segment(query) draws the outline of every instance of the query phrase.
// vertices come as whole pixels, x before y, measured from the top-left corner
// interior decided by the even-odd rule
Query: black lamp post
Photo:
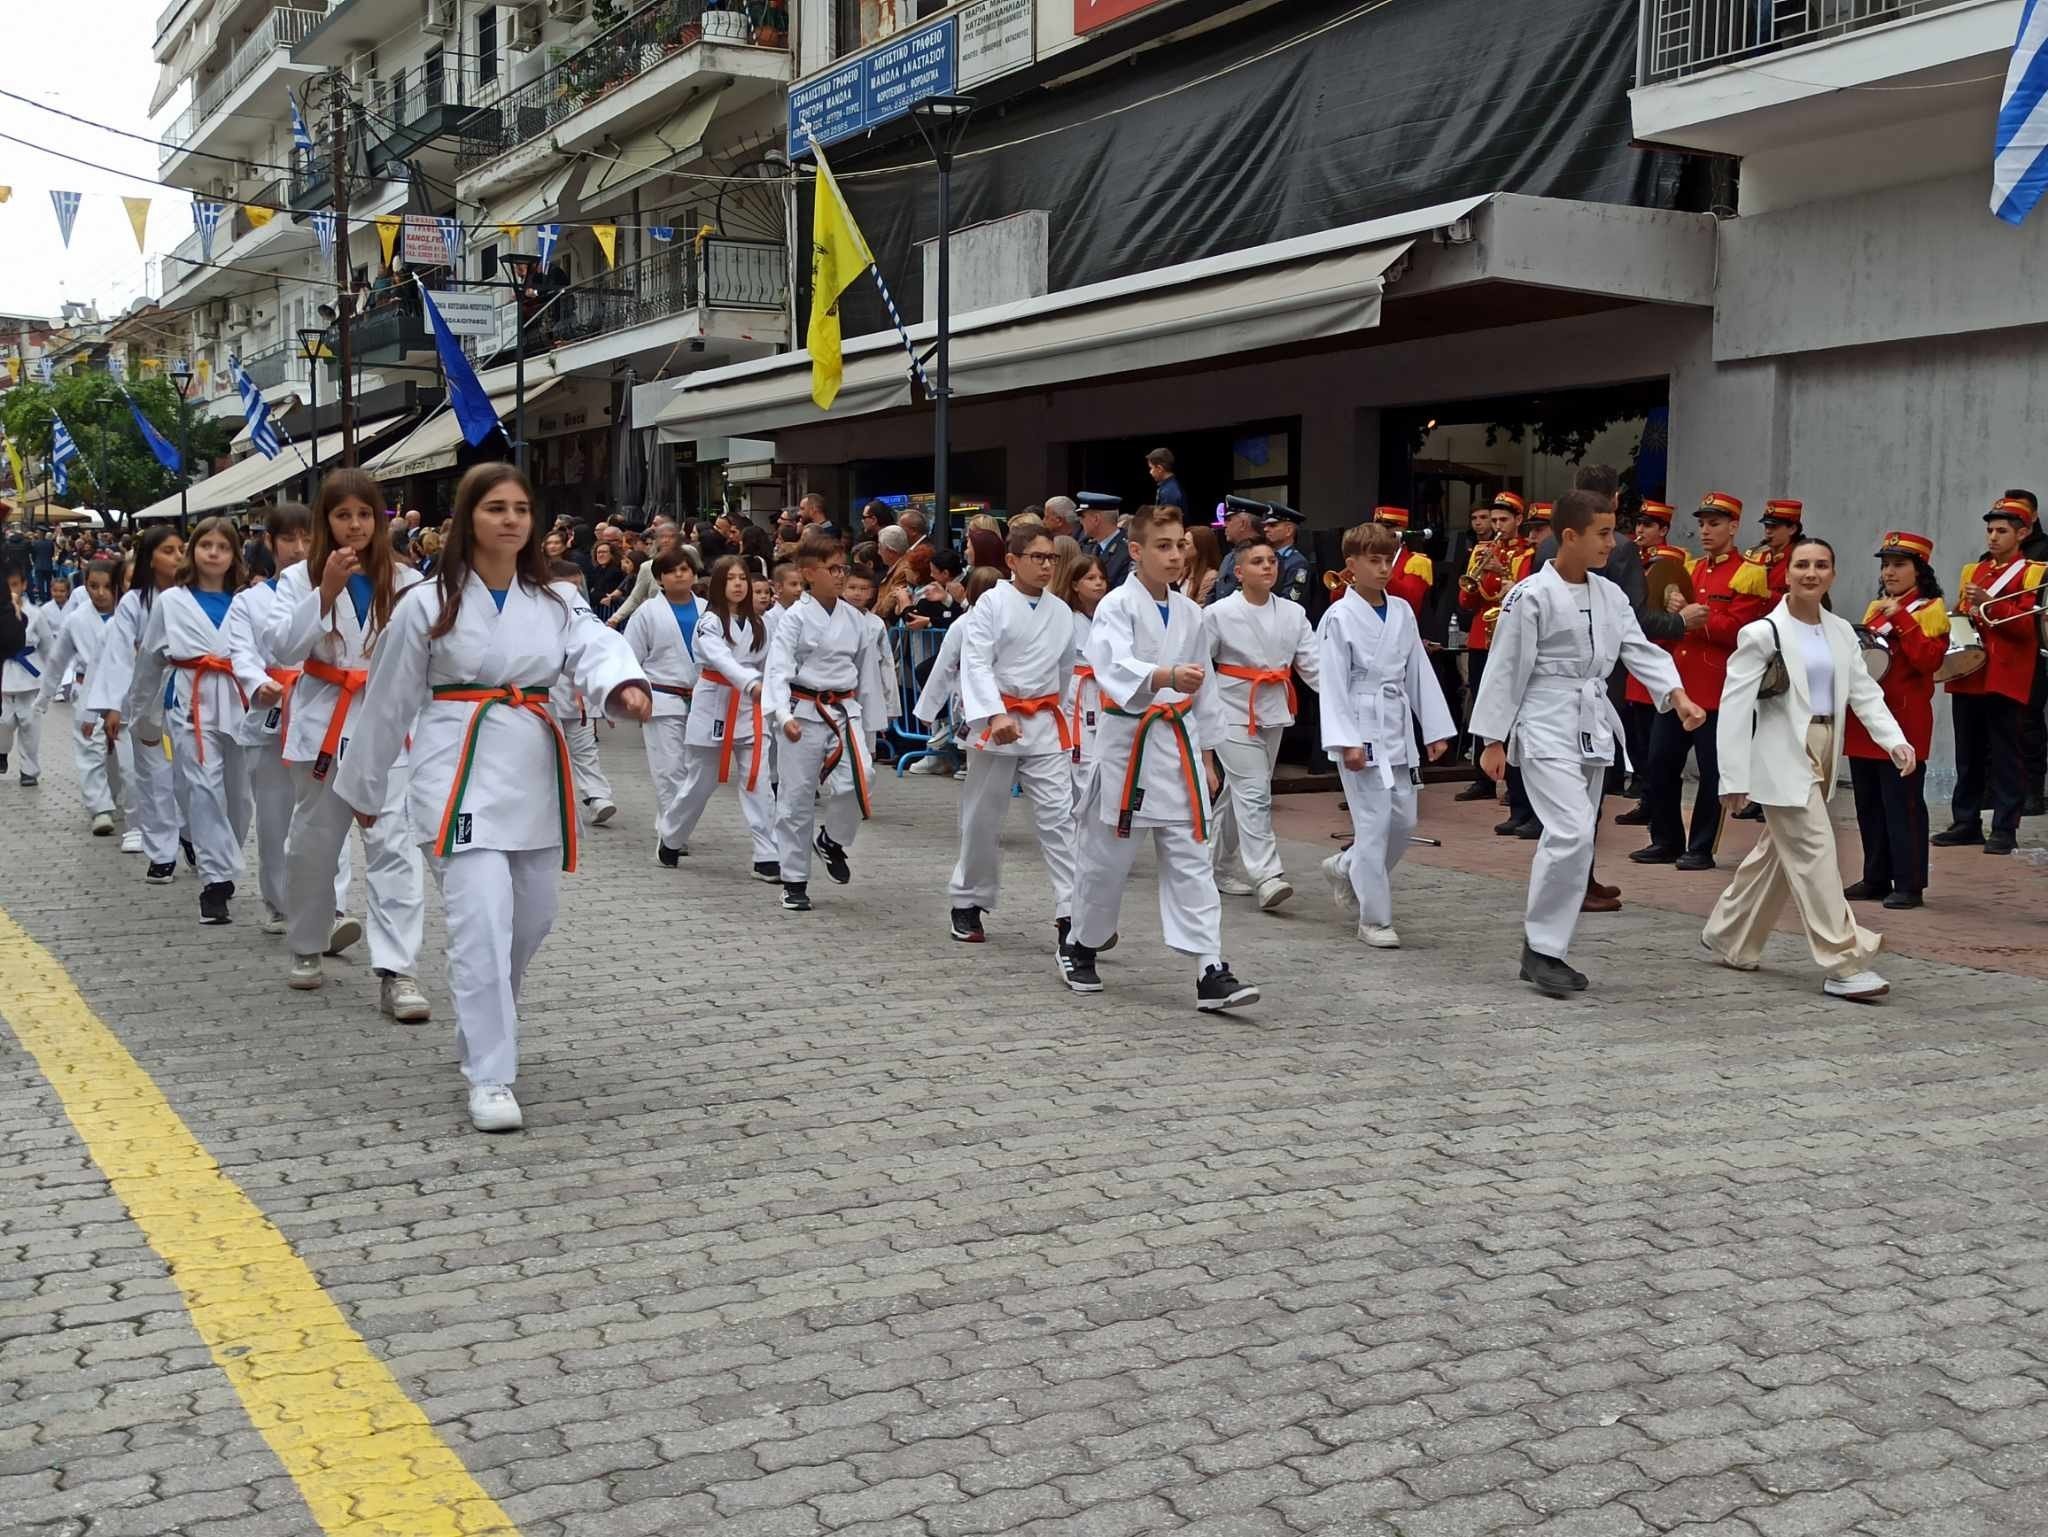
[[[976,103],[970,97],[940,94],[918,102],[910,111],[934,157],[938,172],[938,230],[936,320],[936,377],[934,385],[934,547],[950,547],[950,429],[949,414],[951,169]]]
[[[180,357],[169,375],[177,390],[179,401],[178,415],[180,464],[181,474],[179,527],[181,538],[186,533],[188,524],[187,498],[192,477],[190,457],[187,397],[195,376],[188,359]]]
[[[514,295],[515,322],[514,327],[515,395],[512,443],[514,463],[522,472],[526,472],[528,452],[525,427],[524,334],[527,306],[538,294],[534,286],[540,267],[539,256],[529,253],[509,253],[499,256],[498,265],[505,279],[478,279],[480,286],[510,288]]]
[[[320,457],[318,453],[319,442],[318,399],[318,376],[321,359],[328,353],[325,342],[326,326],[298,327],[296,334],[303,356],[309,362],[310,391],[309,396],[310,432],[313,448],[313,463],[309,469],[307,503],[311,504],[318,496]],[[321,305],[321,314],[328,314],[328,307]]]

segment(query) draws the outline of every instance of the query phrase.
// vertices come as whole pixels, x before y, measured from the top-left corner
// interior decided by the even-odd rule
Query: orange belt
[[[1072,675],[1075,681],[1071,726],[1072,745],[1071,756],[1076,763],[1080,761],[1082,729],[1085,717],[1082,700],[1083,684],[1094,682],[1096,675],[1093,668],[1084,664],[1074,666]]]
[[[291,698],[301,675],[301,669],[293,668],[267,667],[266,672],[269,678],[280,685],[282,691],[276,707],[279,712],[279,729],[281,733],[286,732]]]
[[[1004,693],[1001,698],[1005,711],[1014,715],[1029,717],[1049,712],[1053,717],[1062,751],[1073,752],[1078,745],[1078,736],[1070,726],[1057,694],[1025,698]],[[985,748],[990,744],[993,725],[992,719],[978,745]]]
[[[1216,664],[1216,673],[1250,683],[1247,729],[1256,735],[1260,728],[1257,705],[1259,688],[1263,685],[1276,684],[1284,686],[1290,713],[1298,713],[1298,698],[1291,668],[1265,669],[1222,664]]]
[[[700,668],[700,683],[709,683],[725,687],[731,692],[725,715],[718,781],[722,784],[729,782],[734,742],[742,694],[740,687],[714,669]],[[745,788],[751,793],[757,789],[764,732],[763,708],[758,692],[752,698],[753,747]]]
[[[564,850],[562,869],[573,873],[577,867],[578,845],[572,771],[567,740],[553,714],[548,689],[528,690],[515,685],[455,685],[435,685],[430,692],[434,701],[473,704],[451,788],[433,847],[435,855],[446,857],[456,852],[456,835],[459,829],[462,802],[472,776],[480,724],[490,708],[499,706],[528,712],[539,719],[554,739],[559,814]]]
[[[793,686],[790,691],[793,699],[807,700],[815,705],[821,718],[834,732],[834,742],[821,763],[819,778],[821,784],[828,781],[842,759],[850,752],[857,798],[863,819],[871,818],[871,794],[858,745],[854,742],[850,718],[845,711],[836,707],[856,697],[855,691],[816,690]]]
[[[1134,814],[1142,804],[1143,792],[1139,782],[1148,736],[1154,727],[1165,722],[1177,748],[1194,821],[1194,833],[1197,843],[1206,843],[1207,821],[1192,741],[1187,731],[1186,718],[1191,708],[1191,700],[1168,704],[1155,704],[1141,712],[1130,712],[1109,704],[1109,712],[1138,722],[1125,777],[1117,827],[1118,838],[1128,838],[1131,834]]]
[[[170,665],[193,673],[190,711],[196,747],[196,762],[203,763],[205,759],[202,723],[202,683],[204,674],[213,673],[227,676],[233,684],[245,710],[247,706],[247,696],[236,676],[233,664],[229,658],[215,654],[203,654],[195,657],[170,659]]]
[[[324,781],[340,746],[345,725],[353,700],[367,682],[368,670],[344,669],[310,656],[301,667],[304,674],[335,686],[340,692],[312,768],[313,779]]]

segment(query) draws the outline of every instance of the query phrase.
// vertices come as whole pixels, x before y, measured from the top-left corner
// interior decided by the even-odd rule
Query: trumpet
[[[1988,596],[1975,603],[1968,611],[1969,615],[1980,628],[1995,628],[2014,621],[2024,619],[2034,612],[2041,594],[2038,588],[2022,587]],[[1988,611],[1995,606],[2005,604],[2021,605],[1994,617]]]
[[[1479,591],[1490,600],[1498,598],[1501,592],[1500,581],[1508,572],[1510,563],[1506,555],[1515,538],[1513,534],[1502,532],[1478,547],[1479,557],[1476,572],[1469,570],[1459,577],[1459,587],[1466,591]],[[1493,584],[1493,590],[1488,590],[1489,583]]]
[[[1348,571],[1326,571],[1323,575],[1323,582],[1327,591],[1334,596],[1340,594],[1351,586],[1352,579]]]

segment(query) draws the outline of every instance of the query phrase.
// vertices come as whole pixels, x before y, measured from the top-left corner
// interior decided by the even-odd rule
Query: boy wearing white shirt
[[[64,617],[43,652],[48,661],[35,706],[38,718],[69,682],[85,680],[96,661],[116,602],[115,583],[119,569],[111,564],[95,562],[84,572],[80,590],[88,595],[87,606]],[[123,770],[118,759],[127,753],[128,737],[120,736],[118,747],[107,742],[100,717],[84,707],[82,689],[73,708],[72,753],[81,796],[94,836],[109,836],[114,832],[113,815],[116,802],[112,776],[117,775],[124,786],[133,769]]]
[[[1355,833],[1352,848],[1323,862],[1338,905],[1358,914],[1360,940],[1373,948],[1396,949],[1401,941],[1392,924],[1390,876],[1407,850],[1416,821],[1419,769],[1414,760],[1412,717],[1420,722],[1430,762],[1440,759],[1457,731],[1408,603],[1389,599],[1387,589],[1402,542],[1394,529],[1371,523],[1347,531],[1342,546],[1350,585],[1324,615],[1317,638],[1321,662],[1322,743],[1338,767]]]
[[[951,938],[964,943],[984,942],[981,914],[996,907],[1001,871],[1000,830],[1015,786],[1031,801],[1034,824],[1053,888],[1055,925],[1070,920],[1075,872],[1071,753],[1074,743],[1061,695],[1073,665],[1073,621],[1065,604],[1047,591],[1057,557],[1052,539],[1039,524],[1012,532],[1006,557],[1012,580],[992,587],[956,627],[963,632],[958,679],[969,749],[960,813],[961,849],[950,881]]]
[[[1285,729],[1293,723],[1297,699],[1293,676],[1297,671],[1312,688],[1320,688],[1315,634],[1301,605],[1274,592],[1280,571],[1279,553],[1269,545],[1252,545],[1236,553],[1237,590],[1203,610],[1206,645],[1215,676],[1204,697],[1203,741],[1207,744],[1212,798],[1219,798],[1212,845],[1219,892],[1236,895],[1256,894],[1261,910],[1273,911],[1294,894],[1285,877],[1272,827],[1271,781]],[[1244,878],[1239,881],[1233,868],[1241,858]]]

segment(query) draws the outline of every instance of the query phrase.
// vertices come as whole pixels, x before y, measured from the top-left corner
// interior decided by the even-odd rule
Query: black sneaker
[[[1543,832],[1543,827],[1540,820],[1532,817],[1523,821],[1516,829],[1515,836],[1519,839],[1526,841],[1540,840]]]
[[[1495,825],[1493,831],[1496,836],[1510,837],[1518,836],[1526,818],[1519,814],[1511,814],[1507,819]]]
[[[22,788],[33,788],[39,784],[39,775],[21,774],[18,779]]]
[[[1199,979],[1197,993],[1197,1009],[1204,1012],[1216,1012],[1259,1002],[1260,991],[1255,985],[1239,982],[1225,962],[1208,967]]]
[[[1882,905],[1887,910],[1906,910],[1917,909],[1923,906],[1922,894],[1918,891],[1894,890],[1883,898]]]
[[[181,837],[179,841],[181,851],[187,867],[196,873],[196,851],[191,841]]]
[[[1688,850],[1674,861],[1674,868],[1683,872],[1695,872],[1717,869],[1712,853]]]
[[[1495,785],[1490,779],[1473,781],[1453,797],[1456,802],[1474,802],[1495,799]]]
[[[850,867],[846,849],[821,830],[817,836],[814,847],[825,861],[827,874],[831,880],[838,884],[844,885],[850,883]]]
[[[5,752],[0,752],[0,775],[5,773],[9,765],[9,755]]]
[[[784,910],[796,912],[807,912],[813,909],[807,891],[807,882],[784,882],[781,905]]]
[[[677,868],[682,855],[682,851],[670,847],[658,841],[657,850],[657,859],[661,866],[668,868]]]
[[[1859,880],[1844,888],[1844,900],[1851,902],[1882,901],[1889,893],[1890,888],[1865,880]]]
[[[1655,844],[1628,853],[1628,859],[1632,862],[1640,864],[1676,864],[1680,857],[1680,851]]]
[[[176,862],[153,863],[148,864],[145,874],[146,883],[160,885],[171,884],[175,877]]]
[[[1530,983],[1547,996],[1562,997],[1570,993],[1587,990],[1589,980],[1561,959],[1543,955],[1535,951],[1525,943],[1520,962],[1520,979]]]
[[[1765,821],[1762,805],[1753,801],[1742,810],[1731,814],[1733,820],[1752,821]]]
[[[1083,993],[1099,993],[1104,989],[1095,969],[1096,950],[1064,939],[1056,947],[1056,958],[1064,983],[1073,991]]]
[[[231,921],[228,904],[233,888],[230,883],[219,882],[206,884],[199,895],[200,920],[203,925],[225,925]]]
[[[780,884],[779,861],[759,861],[752,865],[752,878],[767,883]]]
[[[1646,804],[1639,804],[1613,818],[1614,825],[1623,826],[1646,826],[1649,822],[1649,812]]]
[[[2012,855],[2016,848],[2016,840],[2013,834],[1999,832],[1994,830],[1985,840],[1982,846],[1982,853],[1989,855]]]
[[[1941,832],[1930,836],[1930,845],[1942,847],[1965,846],[1981,844],[1984,840],[1981,824],[1957,822]]]
[[[978,944],[985,942],[985,935],[981,921],[981,910],[978,906],[965,906],[951,909],[951,938],[958,942]]]

